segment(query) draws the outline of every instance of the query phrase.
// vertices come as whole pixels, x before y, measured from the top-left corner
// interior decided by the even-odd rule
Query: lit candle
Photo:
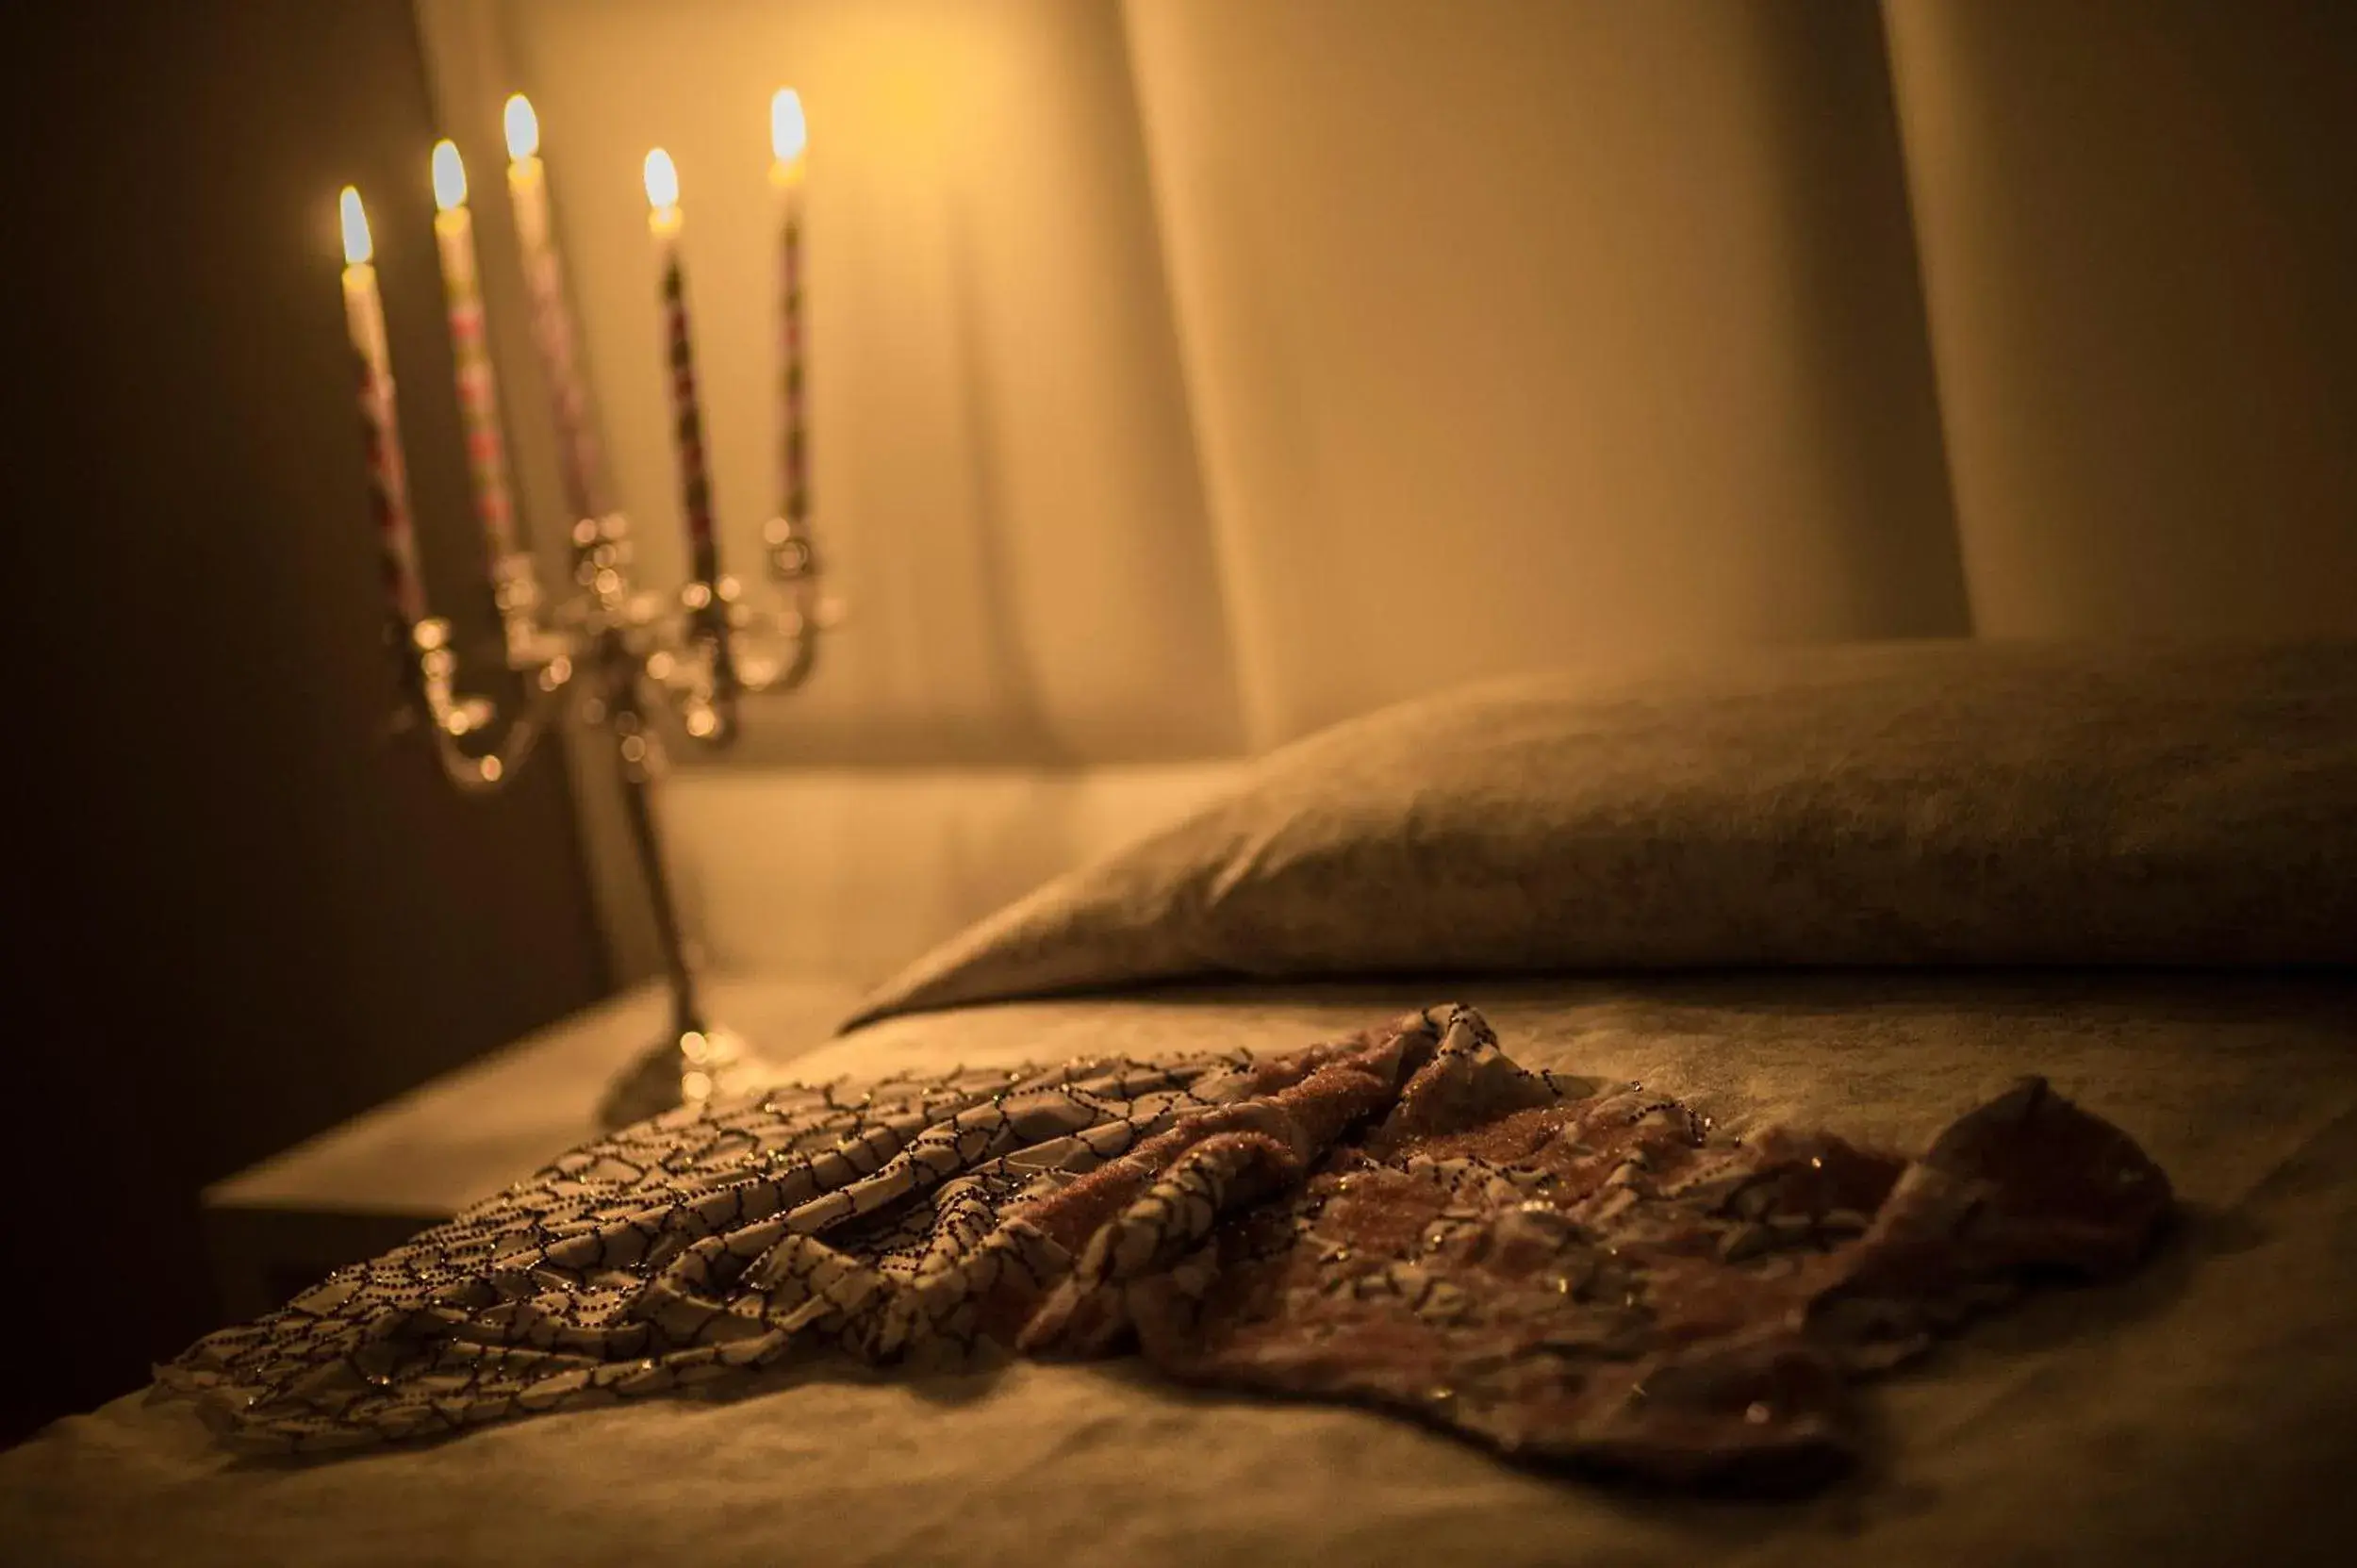
[[[782,359],[780,447],[782,515],[797,533],[806,524],[810,508],[807,460],[807,419],[803,319],[804,293],[801,251],[807,127],[799,94],[783,88],[773,96],[771,110],[773,158],[769,178],[777,194],[780,253],[780,322]]]
[[[675,438],[685,521],[690,542],[693,582],[709,586],[718,581],[718,567],[685,291],[680,248],[682,225],[677,171],[668,153],[657,147],[645,158],[644,182],[651,207],[649,223],[655,249],[665,317],[667,360],[670,377]]]
[[[538,155],[539,126],[534,108],[522,94],[508,99],[503,119],[509,160],[507,175],[531,309],[535,344],[542,366],[559,441],[559,461],[566,504],[574,523],[575,548],[584,550],[595,540],[593,530],[585,538],[580,525],[607,512],[605,481],[594,437],[590,398],[581,370],[558,252],[553,241],[546,172]]]
[[[342,281],[349,332],[358,363],[358,402],[363,422],[371,503],[379,536],[382,578],[388,605],[404,637],[426,615],[409,506],[382,303],[371,257],[373,245],[357,190],[347,186],[340,193],[339,204],[345,260]]]
[[[517,555],[519,548],[499,417],[495,377],[486,349],[481,291],[463,162],[453,142],[438,141],[432,153],[432,175],[437,211],[435,223],[455,370],[455,382],[475,509],[494,564]]]

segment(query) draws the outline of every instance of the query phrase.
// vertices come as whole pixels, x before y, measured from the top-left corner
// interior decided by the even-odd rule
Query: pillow
[[[918,961],[869,998],[860,1017],[1020,996],[1190,978],[1653,969],[1678,966],[1951,965],[2302,966],[2357,962],[2357,643],[2264,647],[2122,647],[1930,642],[1807,650],[1612,676],[1544,675],[1475,685],[1346,722],[1264,757],[1231,793],[1125,851],[1050,883]]]

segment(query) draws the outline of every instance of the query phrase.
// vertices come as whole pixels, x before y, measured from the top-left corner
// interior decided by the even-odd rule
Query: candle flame
[[[539,126],[536,111],[523,93],[512,94],[504,106],[503,122],[506,146],[511,160],[519,161],[536,156],[539,145]]]
[[[780,89],[773,96],[771,107],[771,130],[774,157],[781,163],[790,162],[801,155],[807,145],[807,127],[803,108],[798,93],[793,89]]]
[[[340,191],[339,203],[343,246],[347,266],[366,265],[372,257],[372,243],[366,216],[356,189],[347,186]]]
[[[679,200],[679,182],[676,169],[670,157],[665,149],[657,148],[648,153],[644,166],[644,182],[650,205],[659,213],[676,206]]]
[[[446,139],[437,142],[433,149],[431,161],[433,184],[437,210],[447,212],[465,205],[468,191],[467,179],[461,157],[453,142]]]

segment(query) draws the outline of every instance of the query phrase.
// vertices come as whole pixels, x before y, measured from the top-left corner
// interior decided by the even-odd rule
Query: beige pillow
[[[2357,644],[2152,648],[1916,642],[1806,651],[1618,675],[1545,675],[1478,685],[1344,723],[1263,758],[1234,792],[1130,850],[1050,883],[918,961],[869,998],[860,1018],[972,1001],[1193,977],[1565,971],[1682,966],[1955,965],[2301,966],[2357,963]]]

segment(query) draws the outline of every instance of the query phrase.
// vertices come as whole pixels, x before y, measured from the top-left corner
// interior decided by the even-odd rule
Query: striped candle
[[[526,97],[517,93],[504,106],[504,132],[510,158],[507,176],[532,316],[533,333],[558,436],[560,472],[566,506],[573,521],[575,549],[586,552],[595,536],[584,536],[578,525],[610,511],[602,456],[596,442],[593,405],[580,363],[560,257],[553,238],[547,176],[539,153],[539,128],[536,115]]]
[[[692,353],[692,338],[680,246],[681,218],[677,172],[668,153],[659,148],[650,152],[645,162],[645,185],[651,206],[650,226],[656,253],[664,314],[667,366],[669,372],[675,439],[685,523],[690,542],[693,582],[710,586],[718,581],[717,550],[712,514],[710,486]]]
[[[781,417],[780,454],[782,515],[796,534],[806,525],[810,509],[807,453],[807,388],[804,358],[802,239],[807,128],[799,94],[783,88],[773,96],[771,113],[773,157],[770,178],[777,194],[780,253]]]
[[[453,356],[455,381],[474,507],[494,564],[517,555],[519,547],[499,416],[496,382],[486,341],[483,305],[463,162],[454,144],[446,140],[436,144],[431,159],[437,211],[435,223]]]
[[[404,638],[426,616],[398,427],[397,406],[380,292],[372,262],[372,245],[365,213],[356,190],[347,186],[339,196],[345,263],[342,279],[349,334],[355,355],[371,514],[378,532],[382,583],[389,608]]]

